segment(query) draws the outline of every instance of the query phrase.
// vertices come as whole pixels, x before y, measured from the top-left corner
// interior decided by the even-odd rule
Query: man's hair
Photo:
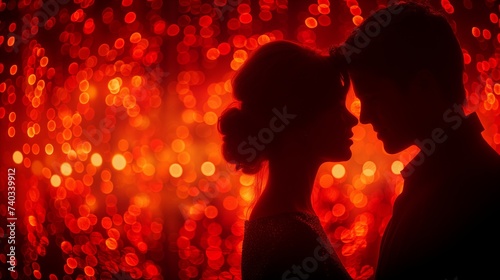
[[[343,57],[349,68],[354,70],[360,69],[383,74],[397,83],[400,87],[405,87],[416,73],[421,70],[426,69],[435,76],[451,104],[462,104],[465,100],[465,91],[463,83],[463,75],[464,67],[462,50],[453,30],[445,16],[434,11],[427,5],[403,2],[390,5],[377,11],[371,15],[352,32],[344,44],[332,50],[332,55]]]

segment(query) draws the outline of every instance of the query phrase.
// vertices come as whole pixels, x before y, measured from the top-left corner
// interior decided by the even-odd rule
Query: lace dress
[[[296,213],[286,213],[257,219],[245,222],[245,231],[242,252],[242,280],[269,279],[352,279],[347,272],[338,258],[322,227],[318,217],[312,214],[298,212]]]

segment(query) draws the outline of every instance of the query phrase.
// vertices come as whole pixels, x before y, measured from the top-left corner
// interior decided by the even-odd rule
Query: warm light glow
[[[346,169],[345,169],[344,165],[340,164],[336,164],[332,167],[331,172],[334,178],[339,179],[344,177],[346,173]]]
[[[185,147],[185,142],[183,140],[179,139],[175,139],[172,143],[172,150],[179,153],[183,151],[184,151]]]
[[[366,176],[373,176],[375,174],[376,170],[376,164],[372,161],[366,161],[363,165],[363,174]]]
[[[244,187],[240,188],[240,196],[244,201],[249,202],[253,200],[255,193],[254,194],[254,189],[251,187]]]
[[[51,185],[55,187],[59,187],[61,184],[61,177],[58,175],[55,174],[51,176],[50,181]]]
[[[27,274],[38,280],[119,278],[156,279],[172,277],[182,279],[240,279],[242,243],[246,220],[262,187],[266,186],[267,168],[254,175],[246,175],[224,159],[218,122],[227,105],[240,105],[233,87],[235,74],[246,65],[259,47],[278,40],[291,40],[326,53],[333,41],[337,44],[378,7],[388,1],[341,1],[315,0],[303,5],[290,1],[252,1],[230,0],[200,1],[175,0],[143,1],[126,0],[112,1],[0,1],[0,47],[3,53],[0,63],[0,119],[3,125],[4,161],[11,174],[15,170],[16,196],[17,233],[23,233],[23,249],[16,247],[25,265],[16,267],[19,275]],[[418,151],[417,147],[395,154],[387,154],[371,125],[360,123],[353,127],[352,157],[345,161],[325,164],[317,171],[311,200],[328,236],[338,246],[339,256],[354,280],[373,278],[378,247],[394,201],[403,190],[402,164],[409,162]],[[500,61],[496,51],[500,42],[498,11],[489,1],[447,1],[429,1],[452,22],[460,41],[465,65],[463,80],[467,95],[466,112],[477,112],[485,127],[483,136],[495,150],[500,151],[499,111],[500,83],[498,72]],[[344,103],[347,109],[359,119],[362,107],[351,86]],[[351,51],[361,50],[374,41],[379,26],[370,26]],[[53,275],[41,266],[48,264],[62,275]],[[259,135],[257,130],[242,138]],[[298,165],[305,159],[296,156]],[[59,252],[48,251],[55,249],[51,235]],[[239,126],[246,133],[244,121]],[[167,238],[172,231],[176,238]]]
[[[98,153],[94,153],[93,155],[92,153],[91,159],[90,157],[91,162],[94,166],[98,167],[102,165],[102,158],[100,154]]]
[[[125,167],[127,163],[127,162],[124,156],[120,154],[117,154],[113,156],[112,161],[112,166],[117,170],[123,170]]]
[[[335,217],[340,217],[345,214],[346,209],[344,205],[340,203],[338,203],[334,205],[332,209],[332,212]]]
[[[214,174],[215,172],[215,165],[211,162],[204,162],[201,166],[201,170],[202,174],[206,176],[210,176]]]
[[[404,167],[403,163],[400,161],[397,160],[393,162],[391,166],[391,171],[395,174],[399,175],[403,169]]]
[[[241,175],[239,180],[241,185],[245,186],[249,186],[253,185],[255,180],[255,176],[251,175],[250,175],[245,174]]]
[[[72,168],[70,164],[66,162],[64,163],[62,163],[60,167],[61,174],[65,176],[70,176],[72,172]]]
[[[328,174],[325,174],[321,176],[319,180],[319,184],[322,188],[326,188],[331,187],[334,181],[332,176]]]
[[[175,178],[179,178],[182,174],[183,173],[183,169],[181,165],[176,163],[175,163],[171,165],[170,164],[169,171],[171,176]]]
[[[313,17],[308,17],[307,19],[306,17],[305,23],[307,27],[312,28],[316,28],[318,24],[317,20]]]
[[[14,162],[14,163],[19,164],[21,164],[23,161],[23,156],[21,152],[19,151],[15,151],[13,154],[12,158]]]

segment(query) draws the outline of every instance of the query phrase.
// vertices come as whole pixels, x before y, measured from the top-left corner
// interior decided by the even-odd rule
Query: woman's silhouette
[[[346,110],[345,99],[350,83],[335,64],[334,59],[311,49],[289,41],[275,41],[262,46],[254,52],[238,72],[233,80],[233,92],[238,104],[227,109],[219,119],[219,130],[223,137],[223,155],[228,162],[235,164],[237,169],[248,174],[258,173],[266,163],[268,167],[268,180],[245,225],[242,256],[242,276],[244,280],[253,279],[351,279],[332,247],[313,209],[310,198],[317,170],[325,161],[344,161],[351,157],[351,128],[357,124],[357,119]]]

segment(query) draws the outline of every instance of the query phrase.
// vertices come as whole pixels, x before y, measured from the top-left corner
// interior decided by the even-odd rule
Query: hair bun
[[[221,116],[219,120],[219,132],[225,136],[233,134],[238,131],[241,131],[245,126],[246,120],[244,119],[244,115],[242,111],[238,108],[233,107],[225,111]]]
[[[260,169],[262,161],[262,154],[258,154],[255,149],[255,154],[241,151],[241,145],[247,141],[251,133],[251,129],[255,126],[253,119],[248,117],[240,108],[232,107],[222,113],[221,117],[219,119],[218,128],[223,137],[222,153],[224,157],[228,162],[236,165],[236,169],[248,174],[256,174]]]

